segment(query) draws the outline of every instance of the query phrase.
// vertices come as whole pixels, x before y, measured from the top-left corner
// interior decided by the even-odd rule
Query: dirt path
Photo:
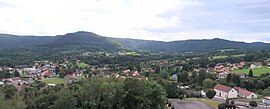
[[[203,102],[199,101],[186,101],[172,100],[168,100],[173,104],[171,105],[175,107],[175,109],[213,109],[215,108]]]

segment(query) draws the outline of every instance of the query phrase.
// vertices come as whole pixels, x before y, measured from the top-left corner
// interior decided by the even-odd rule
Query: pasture
[[[265,73],[270,73],[270,68],[266,67],[268,66],[264,66],[260,68],[255,68],[251,70],[253,70],[253,74],[254,76],[258,76]],[[237,70],[233,71],[234,73],[243,74],[247,74],[248,76],[249,72],[250,69],[240,69],[242,70]]]

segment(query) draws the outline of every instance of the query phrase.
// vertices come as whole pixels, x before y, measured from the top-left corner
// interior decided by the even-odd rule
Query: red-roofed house
[[[110,75],[114,77],[117,78],[120,76],[118,73],[114,73]]]
[[[134,77],[139,76],[139,72],[137,71],[133,71],[135,72],[131,75]]]
[[[217,84],[214,88],[214,89],[216,92],[216,96],[215,97],[217,98],[226,100],[228,98],[237,98],[238,97],[238,93],[237,92],[234,88],[219,84]]]
[[[251,92],[246,89],[245,89],[238,87],[234,87],[234,89],[238,92],[238,96],[241,97],[250,99],[253,98],[257,98],[257,95],[255,93]]]

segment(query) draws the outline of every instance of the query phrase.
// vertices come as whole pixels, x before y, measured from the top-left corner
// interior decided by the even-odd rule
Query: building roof
[[[234,87],[234,89],[236,89],[239,94],[247,96],[249,96],[254,92],[251,92],[246,89],[245,89],[238,87]]]
[[[269,100],[270,100],[270,96],[266,96],[266,97],[263,98]]]
[[[213,88],[224,92],[229,92],[232,88],[224,85],[218,84]]]

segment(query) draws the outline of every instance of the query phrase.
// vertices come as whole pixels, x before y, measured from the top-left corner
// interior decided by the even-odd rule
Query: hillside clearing
[[[265,73],[270,73],[270,68],[266,67],[268,66],[264,66],[260,68],[255,68],[251,70],[253,70],[253,74],[254,76],[258,76]],[[237,70],[233,71],[234,73],[245,74],[249,74],[249,70],[251,69],[244,69],[240,70]]]
[[[50,78],[42,79],[41,81],[46,83],[47,84],[59,84],[67,82],[67,80],[66,79],[54,77],[55,78]]]
[[[221,59],[229,57],[230,56],[224,55],[220,55],[222,56],[218,56],[208,57],[210,60],[219,59]],[[239,54],[235,55],[231,55],[230,57],[242,57],[246,55],[247,54]]]
[[[88,64],[84,62],[81,62],[76,65],[81,68],[85,68],[89,66]]]

